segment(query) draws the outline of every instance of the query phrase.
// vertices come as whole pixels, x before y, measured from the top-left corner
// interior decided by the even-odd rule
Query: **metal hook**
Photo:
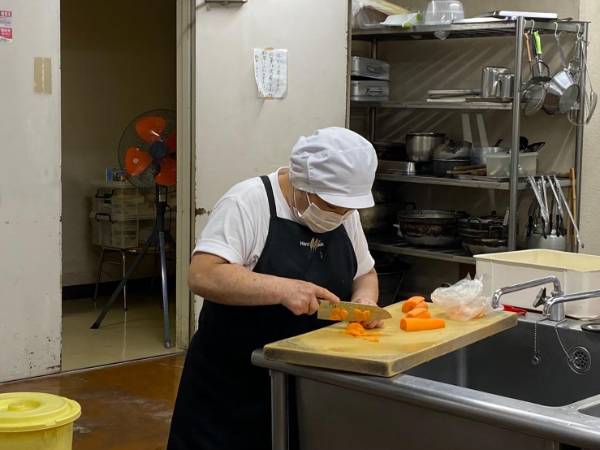
[[[581,31],[581,24],[577,24],[577,40],[579,41],[583,39],[583,33]]]
[[[535,20],[532,19],[531,22],[532,23],[531,28],[529,32],[532,35],[535,30]]]
[[[560,36],[558,33],[558,22],[554,22],[555,27],[555,31],[554,34],[556,38],[559,38]]]

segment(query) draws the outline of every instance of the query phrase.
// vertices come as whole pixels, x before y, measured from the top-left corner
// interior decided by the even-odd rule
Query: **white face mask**
[[[293,194],[293,209],[298,218],[308,226],[314,233],[323,233],[331,231],[339,227],[355,210],[351,210],[342,215],[340,215],[334,212],[321,210],[317,205],[311,202],[307,192],[306,194],[309,205],[303,213],[300,213],[296,206],[295,195],[295,188]]]

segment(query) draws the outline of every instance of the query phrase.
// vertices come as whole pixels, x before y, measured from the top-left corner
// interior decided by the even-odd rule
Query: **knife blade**
[[[382,308],[377,306],[348,302],[343,302],[335,303],[324,300],[319,300],[319,308],[317,314],[317,318],[324,320],[337,320],[329,318],[333,315],[333,308],[339,308],[345,310],[348,314],[344,321],[361,321],[366,320],[362,317],[359,317],[355,312],[356,309],[362,312],[370,311],[370,315],[368,321],[377,320],[388,319],[392,317],[388,311]]]

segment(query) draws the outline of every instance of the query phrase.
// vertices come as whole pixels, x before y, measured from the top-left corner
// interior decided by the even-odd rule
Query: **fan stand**
[[[151,246],[158,244],[160,252],[160,258],[162,285],[162,299],[164,318],[165,348],[171,348],[169,320],[167,282],[167,270],[165,248],[165,242],[175,247],[175,242],[169,230],[165,230],[165,218],[167,203],[167,187],[156,185],[156,198],[157,218],[156,225],[150,237],[128,270],[100,315],[92,326],[91,329],[98,329],[108,312],[127,283],[129,279]]]

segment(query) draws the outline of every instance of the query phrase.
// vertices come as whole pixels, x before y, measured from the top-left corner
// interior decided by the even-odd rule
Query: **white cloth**
[[[257,177],[242,182],[234,186],[220,199],[211,213],[208,223],[197,242],[194,253],[203,252],[216,255],[234,264],[238,264],[252,270],[256,264],[263,250],[268,235],[270,214],[267,195],[261,179]],[[355,251],[358,267],[355,278],[368,273],[374,266],[374,261],[368,249],[368,245],[361,224],[358,212],[354,212],[343,223]],[[278,182],[278,173],[288,173],[288,168],[282,168],[269,175],[273,188],[277,214],[280,218],[297,221],[285,199]]]

